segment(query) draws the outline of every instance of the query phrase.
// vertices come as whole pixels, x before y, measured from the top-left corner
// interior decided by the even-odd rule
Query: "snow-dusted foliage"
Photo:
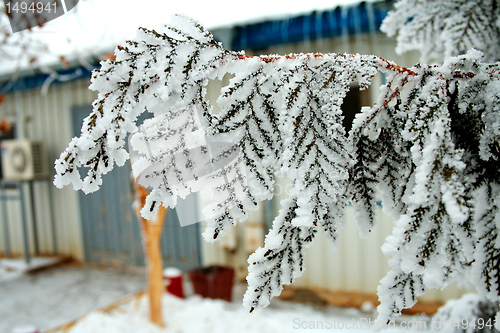
[[[427,62],[431,59],[441,60],[453,56],[466,53],[469,49],[474,48],[480,50],[484,53],[486,61],[491,62],[500,60],[500,4],[495,0],[400,0],[394,5],[395,9],[389,12],[380,29],[390,36],[397,35],[397,51],[401,53],[412,50],[417,50],[421,52],[421,61]]]
[[[141,212],[142,215],[148,218],[155,215],[160,203],[166,206],[175,207],[177,203],[177,197],[185,198],[189,194],[193,192],[200,192],[202,198],[206,204],[203,215],[209,223],[205,237],[209,240],[218,238],[220,233],[224,231],[220,221],[234,222],[234,218],[243,218],[246,214],[245,209],[250,209],[256,203],[248,200],[251,196],[249,190],[243,162],[243,157],[238,146],[230,143],[218,142],[207,142],[204,131],[199,120],[198,113],[194,107],[187,107],[163,114],[147,120],[142,125],[139,132],[132,135],[130,142],[131,146],[141,157],[133,163],[133,172],[141,185],[152,189]]]
[[[499,332],[498,327],[498,323],[496,319],[496,315],[500,309],[498,300],[494,301],[486,300],[477,294],[469,293],[458,299],[448,301],[444,306],[443,305],[433,317],[433,321],[441,323],[437,327],[436,331],[447,333],[495,333]]]
[[[471,51],[467,55],[449,59],[442,67],[416,66],[392,75],[383,89],[378,104],[358,115],[350,134],[353,142],[356,161],[352,179],[353,203],[365,222],[373,221],[375,192],[380,191],[384,208],[394,219],[395,226],[383,249],[385,253],[391,255],[391,270],[379,285],[379,320],[391,319],[403,309],[414,305],[417,297],[423,294],[427,288],[444,288],[456,277],[467,278],[492,300],[498,299],[500,277],[498,259],[500,243],[497,239],[498,205],[500,190],[498,137],[489,133],[500,117],[497,100],[500,91],[496,88],[500,74],[495,66],[481,63],[481,52]],[[486,135],[490,144],[482,143]]]
[[[383,250],[392,256],[390,273],[380,282],[379,320],[392,320],[402,309],[411,307],[427,288],[444,288],[454,277],[466,278],[478,287],[479,292],[493,300],[498,299],[500,278],[498,229],[500,225],[500,172],[498,166],[500,152],[499,67],[483,63],[479,50],[451,59],[441,66],[420,65],[407,69],[375,56],[340,54],[297,54],[252,57],[223,49],[201,26],[187,18],[176,16],[172,23],[159,32],[142,29],[137,38],[116,50],[117,60],[105,62],[93,75],[91,88],[100,91],[92,114],[84,121],[81,137],[74,139],[56,162],[56,185],[60,187],[70,183],[86,192],[96,191],[101,183],[101,175],[124,163],[128,155],[123,149],[127,133],[134,131],[136,117],[146,109],[155,115],[131,138],[131,145],[143,156],[132,166],[141,184],[152,189],[142,213],[146,218],[161,204],[174,207],[178,198],[197,191],[210,200],[205,238],[212,241],[223,235],[226,227],[245,219],[247,209],[255,209],[260,201],[272,198],[275,174],[290,179],[293,186],[261,248],[249,257],[249,287],[243,303],[250,309],[268,305],[271,298],[280,294],[284,284],[292,283],[302,272],[304,248],[310,244],[319,228],[325,231],[335,246],[338,240],[337,230],[344,225],[344,210],[350,199],[355,209],[361,237],[368,236],[376,225],[376,194],[380,193],[384,209],[396,220],[394,229]],[[352,83],[366,89],[377,71],[386,72],[388,79],[375,106],[363,108],[356,118],[347,139],[342,123],[342,102]],[[222,111],[215,115],[204,97],[208,80],[229,73],[234,76],[216,100]],[[79,166],[89,167],[88,173],[82,182],[78,173]]]

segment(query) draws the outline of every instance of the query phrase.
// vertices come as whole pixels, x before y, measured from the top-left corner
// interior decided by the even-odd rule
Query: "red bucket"
[[[204,297],[208,297],[214,299],[222,299],[230,302],[232,298],[232,291],[235,273],[234,268],[227,266],[222,266],[214,265],[203,268],[190,271],[189,276],[193,284],[194,292]]]
[[[182,271],[176,268],[166,268],[163,272],[165,287],[166,291],[173,295],[178,296],[176,297],[184,298],[183,283],[183,278]]]

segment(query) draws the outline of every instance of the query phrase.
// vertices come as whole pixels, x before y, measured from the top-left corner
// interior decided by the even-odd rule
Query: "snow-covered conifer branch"
[[[270,299],[274,297],[279,296],[285,284],[291,284],[295,279],[301,275],[303,268],[304,247],[313,241],[314,236],[317,231],[316,227],[293,226],[292,222],[296,217],[296,212],[299,207],[296,198],[289,198],[284,201],[280,213],[273,223],[273,227],[266,237],[264,248],[260,248],[248,258],[249,268],[249,275],[247,278],[249,285],[247,292],[244,297],[243,304],[252,312],[256,307],[269,305]]]
[[[421,62],[427,62],[432,59],[440,60],[465,53],[472,48],[480,50],[484,53],[486,61],[491,62],[500,60],[500,28],[499,24],[500,6],[496,0],[485,1],[481,0],[399,0],[384,20],[381,29],[390,36],[397,36],[397,51],[401,53],[412,50],[419,50],[421,54]]]
[[[395,226],[383,249],[392,256],[390,271],[379,287],[379,320],[391,320],[429,288],[443,288],[458,276],[466,277],[491,299],[498,298],[500,281],[498,225],[500,217],[500,172],[498,166],[500,155],[500,76],[498,65],[484,64],[478,51],[450,59],[442,66],[417,65],[407,69],[377,56],[339,54],[303,54],[251,56],[223,49],[202,26],[186,18],[178,16],[160,32],[141,29],[137,39],[116,50],[117,60],[106,62],[93,74],[91,88],[99,91],[92,114],[85,119],[80,138],[75,138],[56,162],[56,186],[71,184],[88,192],[97,190],[103,174],[124,163],[128,156],[124,149],[126,135],[136,130],[135,120],[146,109],[154,114],[132,137],[131,144],[141,157],[132,166],[140,184],[152,190],[142,211],[143,216],[149,217],[161,205],[175,207],[178,198],[196,192],[211,203],[204,208],[207,218],[206,240],[213,241],[221,237],[227,227],[245,219],[249,209],[256,209],[260,201],[272,198],[275,174],[293,181],[290,198],[284,201],[262,248],[249,257],[249,287],[243,303],[251,309],[269,304],[269,300],[301,274],[304,250],[321,227],[336,246],[338,239],[337,230],[344,225],[344,210],[350,199],[354,207],[361,237],[368,236],[376,226],[376,194],[380,193],[384,209],[394,218]],[[375,106],[363,108],[357,116],[346,140],[341,104],[352,83],[366,89],[372,78],[380,70],[388,77]],[[234,75],[217,100],[222,112],[214,114],[204,95],[208,81],[228,73]],[[79,166],[89,167],[88,173],[82,182],[78,173]]]
[[[351,133],[356,161],[351,182],[354,206],[369,228],[373,224],[375,183],[380,191],[384,208],[395,220],[395,229],[382,250],[393,256],[390,262],[392,270],[381,282],[379,289],[380,300],[379,319],[384,321],[392,318],[404,308],[412,306],[427,288],[444,288],[457,276],[469,279],[476,285],[484,283],[484,292],[494,289],[497,298],[496,281],[498,270],[491,269],[498,255],[498,248],[494,241],[497,235],[491,222],[492,206],[499,194],[490,191],[487,200],[490,206],[483,208],[477,198],[477,188],[485,185],[496,189],[499,181],[498,167],[494,166],[493,145],[481,145],[480,140],[490,126],[487,122],[499,117],[495,101],[499,92],[491,87],[498,85],[498,72],[495,67],[480,63],[481,54],[476,51],[460,57],[451,58],[441,67],[416,66],[410,70],[415,74],[394,73],[382,90],[381,99],[373,108],[364,110],[355,122]],[[479,250],[476,244],[487,244],[488,250]],[[479,174],[489,178],[477,185]],[[488,135],[489,139],[498,142],[494,135]],[[489,119],[486,114],[497,114]],[[407,92],[403,92],[402,86],[407,86]]]
[[[498,332],[498,325],[494,325],[497,321],[496,316],[499,310],[499,300],[493,301],[486,299],[475,293],[467,293],[458,299],[450,300],[443,305],[433,317],[433,321],[437,321],[453,323],[460,323],[460,324],[441,328],[442,333],[474,333],[478,332],[485,333],[494,333]],[[459,325],[466,322],[475,324],[473,325]],[[475,325],[478,321],[481,325]]]

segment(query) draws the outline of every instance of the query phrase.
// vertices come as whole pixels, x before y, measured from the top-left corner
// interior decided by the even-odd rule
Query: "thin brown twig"
[[[324,53],[290,53],[292,54],[280,55],[267,55],[251,56],[244,54],[238,54],[236,59],[242,60],[246,59],[257,58],[261,60],[266,63],[271,63],[279,60],[284,58],[287,59],[296,59],[301,57],[312,58],[320,58],[328,54]],[[405,73],[409,75],[414,76],[419,75],[410,69],[396,64],[388,60],[378,56],[376,63],[380,69],[388,70],[393,72],[397,72],[401,74]],[[351,57],[355,57],[355,54],[346,54]]]

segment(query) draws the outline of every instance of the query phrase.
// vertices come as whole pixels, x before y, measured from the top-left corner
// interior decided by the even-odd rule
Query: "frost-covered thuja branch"
[[[381,99],[375,107],[364,110],[355,121],[351,134],[356,162],[352,172],[351,191],[355,208],[365,221],[361,232],[367,233],[373,226],[375,213],[374,206],[376,189],[380,192],[384,209],[394,218],[395,226],[383,249],[386,254],[392,255],[390,272],[381,282],[379,289],[379,320],[391,320],[404,308],[411,307],[427,288],[444,288],[456,277],[468,279],[492,299],[498,299],[498,268],[495,264],[499,254],[498,232],[492,220],[500,217],[496,208],[499,196],[498,185],[500,181],[498,163],[500,152],[495,149],[499,141],[500,116],[498,111],[499,73],[497,67],[481,63],[481,53],[471,51],[465,56],[450,59],[441,67],[416,66],[409,72],[394,73],[382,90]]]
[[[128,156],[124,149],[126,135],[135,130],[136,117],[147,109],[155,115],[131,138],[131,145],[141,156],[133,166],[140,184],[152,190],[141,213],[147,218],[161,205],[175,207],[178,198],[196,192],[211,203],[204,208],[207,218],[206,240],[213,241],[221,237],[227,227],[246,218],[247,210],[257,208],[259,201],[272,198],[275,174],[289,179],[293,184],[289,199],[285,200],[263,247],[249,258],[249,287],[244,301],[248,307],[264,306],[288,284],[301,274],[304,247],[309,245],[318,229],[323,229],[336,246],[338,229],[344,225],[344,209],[350,199],[354,207],[361,236],[368,236],[376,225],[376,194],[380,193],[384,209],[396,220],[393,233],[384,246],[384,251],[392,255],[391,270],[380,285],[380,320],[391,320],[404,308],[411,307],[426,288],[444,288],[454,277],[466,277],[491,298],[498,297],[500,280],[498,227],[500,186],[498,162],[500,158],[499,67],[482,63],[479,51],[451,59],[439,68],[420,65],[408,69],[374,56],[339,54],[309,54],[273,55],[253,57],[223,49],[205,29],[187,18],[176,16],[172,23],[159,32],[140,29],[137,39],[116,50],[117,60],[106,62],[93,74],[91,88],[99,91],[92,114],[84,120],[81,138],[75,138],[56,163],[56,186],[70,184],[87,192],[98,190],[102,174],[109,172],[115,164],[123,164]],[[378,71],[387,73],[388,79],[375,106],[363,108],[346,140],[341,107],[344,98],[352,83],[367,88]],[[222,112],[214,114],[204,95],[209,80],[229,74],[234,75],[217,100]],[[80,166],[89,167],[88,175],[82,181],[78,172]]]
[[[174,26],[166,27],[163,33],[142,29],[138,33],[138,41],[128,41],[125,46],[119,46],[115,52],[117,60],[102,62],[102,68],[94,71],[90,88],[99,91],[98,99],[93,103],[93,112],[84,121],[80,138],[73,139],[69,146],[56,163],[55,185],[59,187],[72,183],[75,189],[81,189],[86,193],[96,191],[101,183],[101,175],[110,171],[115,163],[122,166],[129,156],[124,149],[126,135],[136,129],[135,123],[137,116],[146,109],[155,114],[161,114],[170,110],[194,105],[207,113],[208,107],[202,96],[203,81],[207,80],[217,63],[230,54],[214,41],[211,35],[197,24],[181,32]],[[81,182],[78,170],[79,165],[89,167],[88,175]],[[183,20],[179,18],[177,24],[182,24]]]
[[[294,280],[302,274],[303,266],[304,246],[311,243],[316,232],[316,227],[309,228],[301,226],[294,226],[292,221],[298,216],[296,212],[299,208],[296,198],[288,198],[283,203],[283,207],[276,219],[273,223],[273,227],[267,235],[264,248],[260,248],[248,258],[249,268],[249,275],[247,279],[249,286],[247,292],[244,297],[243,304],[252,312],[256,307],[269,305],[270,299],[276,296],[279,296],[285,284],[291,284]]]
[[[498,22],[500,15],[500,4],[495,0],[489,1],[473,0],[399,0],[384,20],[381,29],[390,36],[397,35],[397,46],[396,51],[401,52],[418,49],[421,53],[421,61],[426,62],[433,58],[439,60],[465,53],[472,48],[478,49],[484,53],[486,61],[491,62],[500,60],[500,27]]]
[[[310,244],[319,225],[337,246],[337,228],[344,226],[344,209],[348,202],[346,194],[349,166],[351,161],[342,124],[342,112],[340,107],[351,83],[356,82],[364,89],[369,83],[372,77],[376,72],[375,57],[365,57],[345,55],[326,55],[309,59],[307,55],[287,57],[288,71],[280,74],[276,89],[281,93],[282,99],[277,99],[282,104],[280,133],[282,133],[284,150],[278,158],[276,167],[282,175],[294,181],[290,199],[285,202],[266,239],[264,248],[260,249],[249,258],[248,289],[243,303],[252,310],[259,305],[266,306],[271,298],[280,294],[284,284],[291,284],[302,273],[303,247]],[[284,67],[278,67],[280,72]]]

